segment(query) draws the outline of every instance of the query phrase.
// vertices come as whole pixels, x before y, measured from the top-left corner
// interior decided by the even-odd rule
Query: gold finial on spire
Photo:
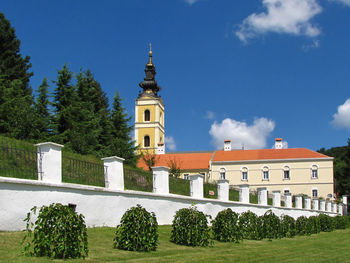
[[[149,54],[149,61],[147,65],[153,65],[152,60],[152,45],[150,42],[149,47],[150,47]]]

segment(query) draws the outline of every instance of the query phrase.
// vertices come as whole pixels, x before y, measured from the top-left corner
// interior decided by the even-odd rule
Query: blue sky
[[[157,71],[156,79],[162,88],[161,95],[166,106],[165,121],[168,150],[186,151],[211,150],[222,147],[224,139],[232,139],[233,148],[271,148],[276,137],[282,137],[288,144],[289,148],[304,147],[315,150],[320,148],[345,145],[349,137],[350,123],[350,0],[165,0],[92,1],[82,0],[40,0],[24,1],[12,0],[1,3],[0,11],[11,21],[21,42],[21,53],[31,56],[33,76],[31,80],[32,89],[36,90],[44,77],[54,81],[58,71],[66,62],[72,71],[78,72],[81,67],[91,70],[111,101],[116,91],[120,93],[128,113],[134,116],[134,103],[140,89],[137,84],[143,80],[149,42],[152,42],[153,58]]]

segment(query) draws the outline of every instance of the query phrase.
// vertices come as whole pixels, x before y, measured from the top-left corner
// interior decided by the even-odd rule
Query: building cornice
[[[334,158],[332,157],[328,157],[324,158],[304,158],[284,159],[266,159],[252,160],[248,160],[228,161],[212,161],[212,163],[213,165],[218,164],[234,164],[253,163],[269,163],[288,162],[296,162],[315,161],[333,161]]]

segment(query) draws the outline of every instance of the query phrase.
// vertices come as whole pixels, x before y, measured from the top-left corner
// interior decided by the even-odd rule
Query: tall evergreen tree
[[[72,77],[72,73],[65,64],[62,69],[58,71],[58,76],[57,81],[53,81],[56,85],[54,93],[54,102],[53,104],[55,108],[54,127],[54,139],[58,142],[64,144],[68,143],[73,135],[71,133],[73,127],[76,121],[78,121],[77,114],[79,113],[78,106],[78,98],[75,86],[71,84]]]
[[[15,29],[11,25],[9,21],[5,18],[4,14],[0,12],[0,74],[5,80],[9,80],[10,82],[14,80],[20,80],[21,84],[13,91],[15,96],[27,95],[31,95],[31,90],[29,86],[29,79],[34,74],[28,71],[31,67],[29,55],[23,58],[20,53],[20,40],[16,38]]]
[[[133,126],[129,126],[128,122],[131,120],[131,117],[128,117],[121,103],[121,99],[117,91],[114,98],[113,107],[111,114],[112,130],[111,135],[112,133],[112,138],[111,142],[109,146],[109,155],[113,155],[121,157],[125,159],[125,163],[132,165],[136,164],[137,157],[134,152],[135,152],[134,142],[131,138],[131,133],[133,129]]]
[[[109,113],[108,106],[108,100],[99,83],[95,80],[93,75],[89,69],[85,72],[81,72],[78,76],[78,84],[77,82],[78,95],[82,105],[81,105],[92,117],[91,122],[92,120],[95,126],[93,130],[94,131],[94,135],[98,142],[94,146],[94,151],[99,155],[104,156],[105,154],[104,150],[110,141],[111,137],[111,124],[108,118]]]
[[[23,58],[20,53],[20,40],[17,39],[14,28],[0,11],[0,133],[20,139],[31,139],[37,137],[37,131],[35,125],[35,112],[33,106],[33,101],[31,88],[29,86],[29,80],[33,73],[29,72],[31,65],[28,56]]]
[[[49,85],[46,78],[44,78],[42,83],[39,87],[37,92],[38,96],[36,100],[35,107],[36,112],[37,116],[37,127],[39,135],[39,139],[43,141],[48,139],[50,134],[51,127],[50,126],[51,115],[48,108],[50,103],[48,97],[48,89]]]

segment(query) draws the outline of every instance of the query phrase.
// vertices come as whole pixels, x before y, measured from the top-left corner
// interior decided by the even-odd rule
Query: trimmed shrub
[[[287,215],[283,215],[281,218],[281,236],[284,237],[292,238],[293,237],[296,235],[296,226],[295,219]]]
[[[25,220],[27,223],[26,229],[27,233],[21,244],[25,243],[24,249],[26,254],[40,257],[45,256],[52,258],[58,258],[62,259],[73,258],[85,258],[88,254],[88,249],[87,232],[83,214],[77,214],[71,207],[63,205],[59,203],[54,203],[48,206],[41,206],[37,219],[34,224],[31,221],[32,212],[36,216],[37,207],[33,207]]]
[[[189,246],[208,246],[210,242],[210,230],[207,221],[207,217],[210,217],[199,211],[195,207],[191,206],[190,208],[184,208],[177,211],[174,217],[172,224],[172,231],[170,240],[177,244]]]
[[[138,204],[137,206],[131,208],[125,212],[121,220],[121,224],[116,227],[116,235],[114,241],[114,248],[132,251],[152,251],[156,250],[158,242],[158,225],[156,217],[154,213],[150,213],[144,208]]]
[[[347,225],[347,221],[346,223],[347,219],[343,216],[339,216],[339,215],[333,218],[335,222],[335,229],[346,229]]]
[[[312,234],[316,234],[320,233],[321,229],[319,217],[317,216],[310,216],[308,219],[309,222],[308,223],[310,226],[310,233]]]
[[[238,225],[239,219],[239,214],[238,214],[234,212],[229,208],[227,209],[222,211],[218,213],[216,217],[212,222],[212,229],[214,237],[216,240],[226,242],[234,242],[238,243],[242,238],[242,233],[239,224]]]
[[[257,240],[261,240],[263,237],[263,233],[262,222],[260,218],[254,213],[250,211],[249,211],[242,213],[239,218],[239,228],[241,229],[242,233],[244,239]]]
[[[320,225],[321,231],[326,232],[330,232],[334,230],[335,228],[335,222],[332,217],[329,216],[325,214],[321,214],[318,216],[320,221]]]
[[[262,216],[261,216],[263,227],[263,234],[264,238],[268,238],[269,240],[274,239],[280,238],[282,237],[281,222],[278,216],[277,216],[270,210],[269,210]]]
[[[296,230],[298,235],[310,235],[312,232],[312,226],[310,222],[307,217],[303,216],[301,216],[297,218],[296,223]]]

